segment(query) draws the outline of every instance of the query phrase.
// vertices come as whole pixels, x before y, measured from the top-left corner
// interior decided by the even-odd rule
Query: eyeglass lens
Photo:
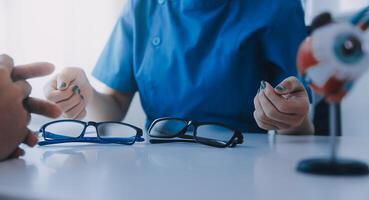
[[[214,125],[208,124],[210,125],[201,125],[197,127],[196,134],[197,139],[199,142],[211,144],[216,145],[224,145],[228,143],[232,138],[234,135],[234,131],[226,127],[218,125]]]
[[[224,145],[228,143],[234,135],[234,130],[228,128],[220,125],[206,124],[197,127],[197,140],[203,143],[213,145]],[[171,119],[165,119],[167,120],[162,120],[155,123],[152,128],[150,132],[150,136],[159,137],[170,137],[174,136],[178,134],[187,126],[187,122],[183,120]]]
[[[106,139],[125,138],[133,138],[136,136],[137,132],[138,131],[129,126],[123,124],[117,123],[101,123],[103,124],[99,124],[98,128],[97,128],[100,138]]]
[[[58,122],[50,124],[45,127],[45,138],[49,140],[63,139],[70,138],[78,138],[82,133],[85,127],[85,124],[72,121],[65,121],[63,122]],[[100,138],[105,139],[110,139],[129,138],[133,140],[137,134],[137,130],[129,126],[120,123],[116,123],[110,122],[112,123],[103,123],[99,124],[97,128]]]
[[[63,122],[59,122],[50,124],[49,125],[45,127],[45,138],[51,140],[59,139],[64,138],[76,138],[80,136],[84,129],[85,125],[77,122],[67,121]]]
[[[187,126],[187,122],[182,120],[170,119],[169,120],[165,120],[159,121],[155,123],[150,131],[149,135],[151,136],[158,137],[170,137],[174,136],[179,133]]]

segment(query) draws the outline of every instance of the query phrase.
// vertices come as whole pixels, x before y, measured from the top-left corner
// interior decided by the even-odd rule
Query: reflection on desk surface
[[[235,148],[221,149],[195,144],[176,143],[153,145],[146,143],[130,146],[86,144],[64,144],[45,147],[27,148],[27,154],[24,158],[0,163],[0,194],[17,198],[46,199],[184,199],[229,199],[230,195],[235,198],[262,199],[350,199],[353,195],[359,199],[366,199],[369,194],[369,177],[352,177],[340,178],[316,176],[311,176],[297,173],[295,169],[297,162],[301,159],[314,156],[325,156],[328,151],[327,146],[328,142],[327,138],[310,136],[296,137],[247,134],[245,138],[245,143]],[[369,163],[369,145],[369,138],[341,138],[341,155],[346,157],[357,158]]]

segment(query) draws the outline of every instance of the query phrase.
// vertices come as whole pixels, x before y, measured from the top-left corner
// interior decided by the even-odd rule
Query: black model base
[[[327,175],[331,175],[352,176],[365,175],[369,174],[369,169],[367,164],[356,160],[341,159],[319,158],[315,158],[313,159],[309,159],[300,161],[296,169],[300,172],[312,174]]]

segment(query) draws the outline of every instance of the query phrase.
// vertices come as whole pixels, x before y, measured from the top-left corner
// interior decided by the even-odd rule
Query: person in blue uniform
[[[80,119],[88,114],[90,118],[97,120],[123,120],[135,93],[139,93],[142,105],[147,117],[147,124],[160,117],[176,117],[209,122],[220,122],[245,132],[266,132],[266,130],[276,130],[280,133],[310,133],[314,130],[308,119],[309,100],[305,89],[296,78],[296,56],[299,45],[307,35],[304,20],[304,15],[300,0],[214,0],[210,1],[188,0],[128,0],[106,46],[101,55],[93,72],[94,76],[109,88],[103,93],[97,92],[90,84],[83,70],[79,68],[66,68],[52,79],[45,87],[45,92],[48,99],[56,103],[64,112],[64,117]]]

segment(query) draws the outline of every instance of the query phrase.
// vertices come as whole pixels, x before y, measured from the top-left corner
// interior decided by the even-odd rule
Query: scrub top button
[[[161,39],[158,37],[154,37],[152,41],[152,44],[155,46],[157,46],[161,43]]]
[[[163,5],[165,2],[165,0],[159,0],[157,1],[159,5]]]

